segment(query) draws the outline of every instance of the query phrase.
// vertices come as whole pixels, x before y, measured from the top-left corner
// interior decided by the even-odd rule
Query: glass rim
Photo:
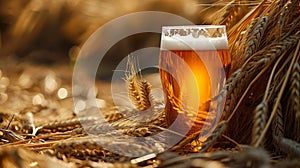
[[[162,26],[162,29],[168,28],[169,29],[173,29],[177,28],[175,29],[182,28],[207,28],[205,29],[209,28],[207,29],[212,28],[226,28],[226,26],[224,25],[177,25],[169,26],[165,25],[167,26]]]

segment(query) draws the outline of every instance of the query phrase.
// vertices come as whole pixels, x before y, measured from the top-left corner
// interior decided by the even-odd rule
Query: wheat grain
[[[47,155],[36,154],[38,153],[31,151],[28,149],[14,147],[10,147],[8,148],[1,148],[0,153],[1,161],[0,166],[3,167],[30,167],[39,166],[37,167],[50,168],[58,167],[71,168],[75,168],[77,167],[75,163],[67,163],[63,161]]]
[[[28,117],[26,116],[21,115],[17,114],[11,114],[7,112],[0,112],[0,117],[1,121],[0,126],[2,128],[7,128],[5,127],[10,126],[6,129],[9,129],[15,132],[20,133],[28,133],[32,131],[31,123],[28,121]],[[13,120],[11,121],[9,120],[13,118]]]
[[[291,5],[286,4],[289,4],[289,1],[285,1],[281,0],[279,2],[275,2],[270,5],[264,12],[264,14],[269,16],[270,20],[269,23],[271,23],[267,26],[267,30],[268,34],[265,36],[264,40],[266,44],[268,44],[276,40],[279,41],[283,39],[292,34],[297,34],[297,31],[299,31],[299,27],[294,25],[299,25],[299,16],[300,12],[299,11],[298,3],[297,1],[293,1]],[[283,7],[287,5],[286,8]]]
[[[0,128],[0,133],[1,141],[5,139],[9,141],[10,142],[16,142],[24,139],[22,138],[24,137],[22,137],[18,135],[12,131],[11,130],[3,129]]]
[[[278,145],[279,138],[284,137],[284,125],[283,120],[282,107],[280,103],[277,108],[275,117],[273,121],[272,122],[272,131],[273,141],[276,146]],[[276,99],[275,100],[276,102]]]
[[[289,28],[282,38],[282,39],[287,38],[285,37],[292,35],[290,34],[296,33],[294,32],[298,30],[297,28],[299,27],[300,23],[300,17],[297,18],[293,20],[294,21],[290,23],[286,26],[288,27],[289,27]],[[300,14],[299,12],[298,16]]]
[[[253,113],[254,113],[253,122],[252,135],[251,144],[254,145],[257,141],[261,135],[262,132],[265,127],[266,123],[266,121],[268,110],[268,106],[267,102],[263,101],[257,106]]]
[[[261,46],[260,45],[261,41],[266,29],[267,25],[268,18],[269,17],[265,16],[260,19],[259,20],[254,27],[253,31],[250,34],[249,32],[249,37],[246,37],[247,39],[245,55],[245,59],[246,59],[253,55]]]
[[[273,81],[269,80],[268,85],[266,86],[270,87],[266,89],[265,96],[267,96],[267,98],[263,98],[269,101],[272,101],[280,89],[280,85],[281,86],[286,72],[288,67],[289,62],[291,61],[292,57],[281,57],[286,59],[284,61],[280,66],[280,69],[278,70],[277,71],[276,68],[273,68],[272,71],[271,75],[274,74],[275,75]],[[275,65],[277,65],[281,61],[279,60],[278,59]],[[275,70],[276,70],[276,74],[275,73]],[[271,79],[271,77],[269,78]],[[269,90],[271,91],[268,91]]]
[[[278,61],[283,58],[283,56],[289,51],[282,51],[281,53],[282,48],[285,48],[285,46],[280,46],[284,44],[281,43],[281,45],[275,43],[269,46],[269,47],[273,46],[272,47],[274,51],[268,51],[274,54],[272,55],[271,53],[268,57],[270,58],[262,58],[262,60],[257,59],[259,63],[255,64],[254,65],[254,61],[248,60],[245,64],[241,69],[244,68],[246,69],[249,68],[249,70],[244,72],[244,75],[246,76],[249,75],[255,77],[254,79],[249,81],[250,80],[244,81],[240,80],[240,82],[249,82],[251,83],[246,85],[248,86],[245,86],[246,90],[243,89],[239,90],[237,88],[233,88],[239,92],[239,93],[235,95],[242,95],[240,99],[240,97],[238,97],[239,99],[238,103],[233,105],[230,103],[233,103],[234,99],[234,93],[229,94],[228,97],[231,97],[225,101],[231,101],[226,105],[224,110],[229,110],[228,106],[233,106],[235,110],[231,111],[225,112],[225,114],[229,114],[229,112],[231,113],[229,117],[227,119],[226,115],[224,118],[228,120],[232,119],[238,108],[243,99],[251,86],[257,79],[258,78],[260,78],[261,74],[265,73],[265,72],[268,68],[268,66],[271,66],[270,61],[271,59],[273,63],[275,55],[279,56],[279,59],[276,59],[278,65]],[[236,114],[236,117],[233,122],[234,123],[237,123],[240,118],[241,117],[245,117],[245,115],[238,113],[240,114]],[[265,68],[255,73],[259,73],[259,75],[252,75],[254,74],[252,73],[261,68]],[[251,68],[248,64],[251,63],[255,68]],[[246,134],[243,138],[249,139]],[[253,55],[250,59],[254,59]],[[291,43],[287,45],[292,45]],[[280,50],[278,51],[276,53],[276,50]],[[231,122],[231,125],[235,125],[233,124]],[[260,65],[257,67],[254,66]],[[290,39],[290,40],[294,38],[294,37]],[[243,90],[244,94],[242,94]],[[267,53],[269,52],[264,51]],[[231,132],[234,134],[236,133]],[[245,72],[249,72],[247,73],[245,73]],[[246,77],[249,78],[249,77],[250,76]]]
[[[241,67],[246,59],[251,55],[253,54],[255,49],[254,47],[258,46],[260,44],[256,44],[260,41],[259,36],[263,33],[260,33],[264,30],[259,30],[260,26],[260,23],[262,23],[263,19],[259,18],[256,18],[252,20],[249,25],[245,31],[241,32],[240,36],[237,38],[231,50],[231,54],[234,59],[231,61],[238,61],[234,63],[235,65],[236,66]],[[246,46],[244,47],[239,47],[241,46]],[[256,37],[257,35],[258,37],[258,38]]]
[[[241,39],[237,39],[239,40],[235,43],[239,43],[239,46],[234,47],[236,48],[236,53],[235,51],[234,55],[238,55],[242,56],[245,55],[247,46],[246,45],[247,42],[251,35],[254,30],[255,26],[259,20],[259,18],[254,18],[247,27],[245,31],[241,33]],[[242,57],[240,57],[244,60],[243,61],[238,61],[242,64],[240,65],[238,66],[241,67],[244,62],[244,61],[246,58]],[[246,46],[246,47],[239,47],[241,46]],[[232,52],[231,55],[233,54]]]
[[[104,116],[104,117],[107,122],[112,122],[120,119],[124,117],[124,115],[120,112],[113,112],[111,113]]]
[[[128,84],[128,89],[129,97],[134,106],[138,108],[141,107],[141,98],[139,92],[139,86],[136,75],[132,75],[134,76],[127,77],[126,80]]]
[[[228,3],[212,15],[206,19],[208,20],[212,23],[210,24],[220,24],[225,21],[226,21],[226,16],[228,16],[231,12],[234,6],[235,7],[237,5],[236,2],[236,0],[232,0],[232,1]]]
[[[143,137],[151,135],[154,133],[160,132],[156,130],[151,127],[151,125],[149,126],[135,128],[133,127],[134,128],[129,128],[117,130],[119,132],[126,135],[137,137]]]
[[[206,152],[211,146],[221,135],[225,130],[227,126],[228,122],[226,121],[221,121],[221,122],[217,124],[217,125],[213,131],[207,138],[203,144],[202,144],[200,152]]]
[[[207,19],[212,20],[212,24],[218,24],[227,25],[225,26],[229,29],[235,25],[240,19],[252,9],[251,4],[243,1],[233,0],[231,2],[227,3],[226,4],[226,5],[216,12]],[[218,2],[213,5],[219,5],[222,3]]]
[[[263,74],[267,71],[270,65],[270,64],[268,65],[256,75],[256,77],[252,80],[244,91],[244,92],[240,98],[240,99],[237,103],[235,107],[231,113],[231,114],[227,119],[228,121],[231,120],[231,119],[235,113],[238,109],[238,108],[242,102],[243,100],[246,96],[250,89],[254,84],[256,82],[258,81],[256,80],[259,80]],[[278,60],[277,63],[279,62]],[[258,95],[257,97],[259,97]]]
[[[39,129],[38,133],[47,132],[65,131],[72,130],[76,128],[82,127],[81,126],[81,124],[86,124],[95,122],[100,119],[96,117],[84,117],[80,118],[74,118],[66,120],[60,121],[56,121],[48,123],[43,125],[41,125],[37,126],[42,128],[40,129]]]
[[[126,79],[125,79],[128,85],[128,91],[129,97],[131,101],[136,108],[140,110],[145,110],[151,107],[151,101],[150,103],[151,95],[151,87],[150,83],[143,79],[143,78],[140,72],[138,77],[137,72],[137,62],[132,56],[128,56],[127,69],[128,74],[126,75]]]
[[[290,82],[291,84],[290,91],[290,95],[289,102],[291,102],[292,107],[291,109],[295,115],[295,122],[296,128],[295,128],[299,133],[300,125],[300,67],[299,62],[295,62],[295,63],[293,66]]]
[[[235,113],[242,102],[246,95],[247,94],[254,83],[258,81],[257,80],[261,78],[263,74],[267,73],[266,72],[269,68],[270,64],[266,66],[265,66],[263,70],[261,70],[251,82],[248,86],[247,88],[242,95],[240,99],[236,105],[236,106],[232,112],[232,115],[227,119],[229,120],[231,119],[234,113]],[[282,57],[286,54],[282,54],[279,58],[280,59],[277,59],[275,64],[272,69],[266,89],[264,97],[262,102],[266,102],[266,101],[271,83],[272,80],[276,69],[279,64],[284,57]],[[254,124],[254,129],[256,125],[257,126],[259,126]],[[256,117],[260,117],[255,115],[254,115]],[[257,123],[256,121],[253,123]],[[255,118],[254,119],[255,121]],[[253,138],[252,139],[253,141]]]
[[[273,167],[276,168],[293,168],[300,167],[300,160],[296,158],[294,159],[284,159],[283,161],[277,162],[276,165],[275,163]]]
[[[162,154],[159,158],[160,164],[157,166],[161,168],[166,167],[184,167],[182,168],[197,167],[201,165],[201,164],[194,165],[192,166],[186,162],[190,162],[199,161],[199,159],[209,161],[217,161],[223,165],[227,167],[250,167],[269,168],[270,166],[270,158],[266,151],[262,149],[258,149],[249,147],[248,148],[238,152],[226,151],[219,151],[208,153],[196,153],[187,155],[179,156],[175,153],[171,153],[169,152]],[[218,166],[220,165],[212,164],[212,167]]]
[[[278,31],[277,36],[278,34],[279,38],[282,38],[285,33],[284,29],[289,28],[289,29],[291,28],[286,26],[288,26],[289,17],[286,16],[291,15],[293,14],[291,13],[298,10],[294,8],[296,8],[297,7],[299,3],[297,1],[293,1],[293,2],[289,0],[290,1],[287,1],[281,9],[278,20],[278,29],[277,29]],[[299,12],[298,13],[299,15]]]
[[[229,45],[230,49],[232,45],[234,45],[237,40],[237,39],[241,34],[242,30],[243,32],[247,26],[252,20],[254,18],[260,14],[261,12],[265,7],[266,0],[263,0],[262,2],[249,12],[236,24],[228,31]],[[273,2],[272,4],[276,4],[275,5],[277,4]],[[232,51],[231,48],[230,51]]]
[[[279,144],[278,144],[281,150],[288,154],[292,155],[293,157],[298,158],[300,157],[300,144],[292,140],[282,137],[280,138],[279,139]]]
[[[266,0],[260,2],[260,4],[253,9],[247,14],[236,24],[228,31],[228,35],[229,49],[232,58],[231,67],[230,73],[231,73],[237,70],[244,63],[245,59],[240,53],[239,50],[241,50],[241,46],[243,45],[242,37],[244,37],[242,35],[244,31],[247,27],[250,22],[259,14],[260,14],[263,9],[265,8],[264,5],[266,2]]]
[[[245,167],[262,168],[269,168],[270,166],[270,158],[268,154],[262,149],[251,148],[244,151],[238,153],[234,155],[233,156],[234,163],[235,167]]]
[[[228,90],[227,94],[228,96],[226,100],[226,104],[224,109],[224,113],[227,114],[223,117],[226,119],[232,110],[236,105],[236,101],[239,100],[241,93],[245,88],[249,86],[249,84],[253,79],[265,66],[270,65],[277,58],[294,46],[296,42],[300,39],[300,35],[294,35],[284,40],[279,42],[275,42],[272,44],[268,46],[262,51],[256,53],[247,60],[247,61],[239,71],[240,71],[235,77],[237,81],[234,83],[234,87],[229,87],[232,88]]]
[[[178,156],[178,154],[173,152],[165,152],[159,156],[158,157],[159,161],[161,162],[158,167],[162,168],[165,167],[171,167],[181,162],[185,162],[188,160],[198,159],[200,158],[212,160],[223,160],[228,162],[228,161],[233,154],[235,154],[235,152],[225,151],[215,151],[217,152],[205,153],[193,153],[188,155]]]
[[[264,129],[261,135],[255,145],[256,148],[260,143],[264,137],[272,121],[274,116],[277,113],[275,113],[278,106],[282,97],[284,91],[288,81],[290,73],[291,73],[292,68],[291,64],[292,66],[296,60],[296,59],[299,54],[300,42],[298,39],[298,42],[296,50],[293,56],[293,58],[288,69],[282,85],[278,94],[277,99],[277,100],[274,105],[272,111],[265,128]]]
[[[95,122],[94,124],[90,125],[85,125],[84,127],[75,129],[73,131],[74,134],[86,134],[84,135],[91,134],[95,135],[106,134],[114,134],[116,130],[117,131],[121,132],[126,132],[126,130],[133,133],[134,129],[137,129],[137,135],[139,130],[143,130],[143,128],[147,127],[152,128],[150,127],[156,126],[165,127],[166,125],[165,118],[165,114],[161,111],[162,112],[155,114],[156,113],[151,114],[154,116],[158,116],[155,119],[143,122],[139,122],[140,116],[141,118],[140,111],[132,111],[132,114],[125,116],[128,118],[120,118],[111,122]],[[158,129],[151,129],[149,133],[155,133],[154,130],[159,131]]]
[[[200,134],[208,130],[202,130],[201,128],[201,130],[194,133],[186,137],[182,140],[181,140],[179,144],[178,144],[171,149],[176,150],[177,150],[187,145],[188,144],[189,144],[193,141],[198,140],[200,138]]]
[[[238,70],[231,74],[226,83],[223,90],[222,89],[221,99],[227,98],[226,99],[226,100],[223,113],[222,116],[223,119],[227,119],[229,115],[229,113],[231,109],[229,109],[230,107],[231,100],[233,97],[232,98],[230,91],[231,93],[233,89],[236,88],[237,83],[240,79],[239,78],[241,77],[240,72],[241,74],[241,69],[238,69]]]
[[[41,127],[38,132],[40,133],[47,132],[66,131],[75,129],[74,132],[81,133],[83,133],[83,130],[86,130],[86,132],[97,132],[101,133],[105,132],[105,128],[108,128],[109,122],[111,126],[118,128],[125,128],[142,126],[144,124],[156,124],[161,126],[164,125],[164,121],[165,121],[164,117],[159,108],[158,108],[154,110],[153,111],[153,115],[151,116],[157,116],[156,120],[150,121],[146,121],[149,123],[140,123],[134,120],[132,120],[128,118],[124,118],[124,114],[127,117],[134,118],[137,120],[143,115],[138,115],[140,111],[133,110],[119,111],[113,112],[104,116],[105,120],[102,119],[98,117],[88,117],[74,118],[61,121],[56,121],[41,125],[37,127]],[[85,127],[81,129],[83,123]]]
[[[148,81],[144,80],[142,80],[141,82],[140,80],[139,86],[141,101],[140,106],[137,108],[140,110],[145,110],[151,107],[151,99],[153,103],[153,99],[151,95],[151,85]]]
[[[221,22],[219,23],[224,24],[225,24],[227,28],[229,28],[233,26],[237,21],[238,17],[237,17],[241,10],[241,7],[239,3],[235,3],[238,1],[234,0],[232,1],[225,6],[226,10],[224,11],[226,11],[222,17],[223,18]]]
[[[255,64],[259,63],[259,61],[267,63],[270,61],[272,61],[282,54],[283,53],[296,45],[300,38],[300,35],[298,34],[295,35],[292,35],[281,41],[276,42],[278,41],[273,42],[268,46],[265,47],[264,50],[262,50],[256,53],[249,58],[243,67],[246,69],[244,70],[250,70],[254,68],[255,66],[257,67],[261,65],[256,66]]]
[[[71,155],[76,155],[78,151],[83,152],[87,150],[99,150],[99,151],[103,150],[109,152],[105,149],[109,149],[109,151],[116,153],[122,153],[127,155],[127,157],[134,157],[146,155],[151,153],[155,153],[161,151],[161,148],[164,148],[164,144],[158,142],[164,142],[158,139],[154,139],[150,137],[146,137],[144,141],[140,141],[135,139],[131,139],[131,140],[124,136],[114,136],[112,141],[112,135],[99,135],[97,136],[90,136],[78,138],[74,138],[64,141],[55,143],[52,147],[56,152]]]

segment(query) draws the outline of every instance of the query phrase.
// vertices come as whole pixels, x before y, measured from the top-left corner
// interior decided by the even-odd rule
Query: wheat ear
[[[300,132],[299,134],[300,128],[300,67],[299,62],[295,62],[295,63],[293,66],[291,78],[290,96],[290,100],[292,108],[291,109],[295,115],[295,126],[296,126],[295,130],[296,134],[295,137],[298,137],[298,140],[300,140]]]
[[[224,108],[225,114],[224,118],[227,119],[227,118],[231,118],[233,116],[242,100],[239,96],[245,87],[249,89],[249,83],[253,83],[252,79],[259,73],[261,73],[263,69],[266,69],[266,66],[270,66],[274,59],[285,54],[292,46],[294,46],[295,42],[299,41],[300,36],[295,35],[288,38],[280,42],[276,42],[266,47],[266,50],[258,52],[249,58],[243,66],[239,71],[240,71],[235,78],[236,82],[234,82],[234,87],[230,88],[226,88],[228,89],[226,103]],[[246,92],[244,91],[242,98],[244,97],[247,91]],[[236,103],[239,98],[239,100],[237,104]]]
[[[127,72],[125,80],[126,80],[128,88],[128,91],[129,97],[133,105],[139,110],[145,110],[151,107],[151,101],[150,103],[151,96],[150,91],[151,93],[151,87],[150,83],[143,79],[141,72],[137,72],[138,70],[137,60],[135,60],[132,56],[128,56],[127,68]]]
[[[268,106],[267,102],[263,101],[258,105],[254,111],[253,125],[252,132],[252,139],[251,144],[254,145],[257,141],[261,135],[264,128],[265,128],[267,115],[268,111]]]
[[[279,142],[278,144],[281,150],[295,157],[295,158],[299,158],[300,156],[300,144],[295,141],[291,140],[287,138],[281,137],[278,142]]]
[[[228,124],[228,122],[226,121],[222,121],[220,122],[219,122],[213,131],[207,138],[205,141],[206,142],[203,142],[200,152],[206,152],[213,144],[222,134],[225,130]]]
[[[268,18],[269,17],[265,16],[261,18],[254,27],[253,31],[250,35],[250,36],[245,38],[247,38],[246,50],[245,52],[245,56],[246,60],[248,58],[255,53],[259,49],[261,41],[266,29],[267,25]]]
[[[276,114],[274,120],[272,122],[272,132],[273,140],[275,145],[278,145],[279,142],[279,138],[284,137],[284,124],[283,120],[282,107],[281,103],[280,103],[277,108],[276,110]]]
[[[270,116],[266,125],[261,135],[258,140],[255,144],[255,145],[253,146],[258,147],[260,143],[264,137],[274,117],[276,113],[276,109],[278,108],[280,101],[286,86],[289,78],[289,74],[291,73],[292,67],[290,65],[288,69],[282,85],[280,90],[278,94],[277,100],[274,105]],[[293,56],[291,63],[292,66],[296,60],[297,56],[299,55],[300,41],[298,40],[297,48]]]

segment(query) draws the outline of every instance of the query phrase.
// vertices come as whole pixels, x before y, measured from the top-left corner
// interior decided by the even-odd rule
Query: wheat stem
[[[223,137],[234,144],[240,149],[241,149],[240,144],[231,138],[223,134],[222,137]]]

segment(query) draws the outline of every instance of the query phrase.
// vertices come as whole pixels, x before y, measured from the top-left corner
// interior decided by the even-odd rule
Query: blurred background
[[[253,7],[260,2],[256,0],[245,1],[231,0],[144,0],[62,0],[57,1],[49,0],[0,0],[0,57],[13,57],[19,61],[24,62],[30,61],[32,63],[44,64],[63,63],[74,63],[79,52],[82,46],[92,33],[104,24],[123,15],[135,12],[144,11],[160,11],[167,12],[181,16],[191,21],[195,24],[222,24],[226,25],[228,29],[242,18]],[[133,35],[121,40],[117,43],[106,53],[104,58],[99,66],[103,69],[98,73],[98,77],[102,79],[106,79],[110,78],[115,68],[124,57],[133,52],[148,47],[160,47],[160,34],[156,33],[144,33]],[[142,21],[135,21],[142,24]],[[233,11],[238,11],[238,15]]]
[[[69,63],[75,59],[81,47],[91,34],[102,25],[113,19],[129,13],[141,11],[162,11],[172,13],[186,18],[197,24],[211,23],[208,18],[215,11],[223,7],[226,1],[222,1],[222,5],[212,5],[216,0],[154,0],[146,0],[144,1],[136,0],[61,0],[57,1],[49,0],[0,0],[0,57],[14,57],[20,61],[29,61],[33,63],[43,64],[64,63]],[[160,38],[160,34],[146,33],[134,35],[120,41],[106,53],[103,63],[105,70],[98,76],[101,78],[106,78],[110,76],[113,69],[121,59],[130,53],[139,49],[147,47],[159,47]]]

